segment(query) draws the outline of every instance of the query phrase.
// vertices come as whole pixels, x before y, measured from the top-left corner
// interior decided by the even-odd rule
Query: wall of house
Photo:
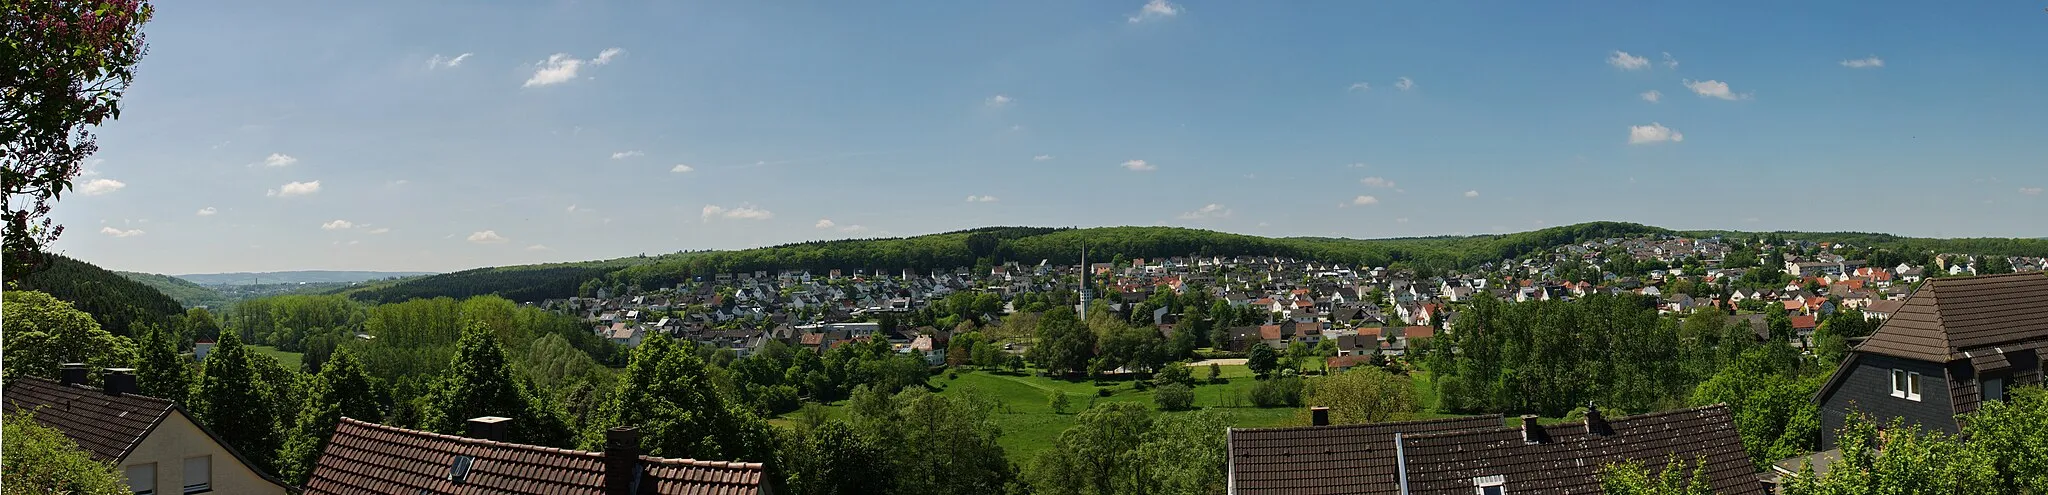
[[[174,411],[134,449],[121,465],[123,473],[130,466],[156,462],[156,494],[180,494],[184,485],[184,460],[191,457],[211,456],[211,479],[212,493],[233,494],[286,494],[286,488],[265,479],[243,463],[181,412]]]
[[[1935,363],[1864,353],[1857,353],[1839,373],[1850,373],[1821,399],[1820,409],[1823,450],[1835,448],[1836,434],[1852,410],[1865,414],[1882,424],[1888,424],[1895,418],[1933,430],[1953,434],[1958,432],[1949,391],[1948,378],[1942,366]],[[1921,400],[1917,401],[1892,396],[1892,369],[1900,369],[1921,374]]]

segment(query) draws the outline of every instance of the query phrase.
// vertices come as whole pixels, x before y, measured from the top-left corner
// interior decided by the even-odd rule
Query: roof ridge
[[[1336,428],[1346,429],[1353,428],[1385,427],[1392,425],[1422,425],[1474,420],[1479,419],[1505,419],[1503,415],[1497,413],[1487,414],[1414,420],[1338,425],[1238,428],[1228,428],[1232,431],[1243,432],[1272,432],[1314,430],[1326,430]]]
[[[1711,411],[1715,414],[1722,415],[1729,415],[1729,406],[1725,403],[1716,403],[1709,405],[1659,411],[1627,416],[1614,417],[1606,420],[1610,425],[1618,423],[1631,422],[1694,413]],[[1505,431],[1518,431],[1519,427],[1502,426],[1473,429],[1418,433],[1405,435],[1410,438],[1421,437],[1437,437],[1464,434]],[[1545,426],[1545,428],[1576,427],[1583,428],[1587,425],[1585,421],[1567,423],[1557,423]]]
[[[498,441],[453,435],[421,430],[417,430],[363,421],[347,417],[343,417],[341,421],[359,426],[401,434],[406,434],[476,445],[496,447],[502,447],[546,453],[568,454],[595,457],[602,457],[603,453],[587,451]]]

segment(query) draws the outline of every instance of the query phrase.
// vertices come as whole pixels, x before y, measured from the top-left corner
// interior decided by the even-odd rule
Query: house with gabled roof
[[[1856,345],[1815,396],[1821,413],[1822,449],[1835,448],[1835,435],[1851,412],[1862,412],[1885,424],[1897,418],[1930,430],[1953,434],[1960,431],[1960,416],[1975,411],[1983,400],[2003,400],[2007,388],[2015,385],[2040,383],[2048,341],[2048,277],[2039,272],[1931,279],[1906,299],[1863,343]]]
[[[66,364],[57,380],[32,377],[10,377],[1,392],[6,415],[33,413],[35,422],[61,432],[85,450],[95,461],[108,463],[123,473],[133,493],[177,493],[288,494],[291,488],[247,459],[174,401],[140,395],[132,369],[108,368],[102,387],[86,385],[87,372],[82,364]]]
[[[685,494],[762,495],[771,494],[769,479],[761,463],[674,459],[640,455],[639,434],[634,428],[614,428],[606,433],[604,451],[590,452],[502,442],[511,419],[499,417],[471,418],[467,437],[419,431],[343,418],[317,461],[303,490],[306,495],[385,493],[390,494],[542,494],[643,495]]]

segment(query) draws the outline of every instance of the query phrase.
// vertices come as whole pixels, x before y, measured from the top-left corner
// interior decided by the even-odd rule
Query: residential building
[[[130,488],[136,494],[193,494],[210,492],[232,494],[290,494],[290,487],[250,462],[173,401],[138,394],[133,370],[122,368],[107,369],[102,387],[85,385],[86,369],[81,364],[69,364],[60,371],[60,380],[26,377],[9,378],[4,388],[4,411],[8,416],[33,412],[36,422],[61,432],[85,450],[94,460],[112,465],[125,475]]]
[[[591,452],[500,442],[512,419],[496,417],[471,418],[467,437],[412,430],[343,418],[312,471],[303,491],[305,495],[458,493],[634,495],[695,494],[769,495],[771,483],[762,464],[663,458],[639,455],[639,433],[631,428],[614,428],[606,434],[604,452]]]

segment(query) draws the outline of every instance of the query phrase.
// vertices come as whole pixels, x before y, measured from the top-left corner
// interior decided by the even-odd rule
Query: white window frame
[[[1892,369],[1889,376],[1889,380],[1891,388],[1891,396],[1899,398],[1903,398],[1907,397],[1908,387],[1906,381],[1908,377],[1907,372],[1901,369]]]
[[[158,479],[156,463],[145,463],[126,466],[122,472],[128,486],[132,492],[138,495],[155,495]],[[145,481],[137,480],[137,470],[146,470],[148,479]],[[139,483],[143,487],[137,487]]]
[[[1487,495],[1487,488],[1496,488],[1501,495],[1506,495],[1505,484],[1505,480],[1503,475],[1491,475],[1472,478],[1476,495]]]
[[[211,484],[211,455],[203,455],[183,459],[183,466],[182,493],[186,495],[205,493],[213,491]],[[198,465],[194,466],[196,460]]]

